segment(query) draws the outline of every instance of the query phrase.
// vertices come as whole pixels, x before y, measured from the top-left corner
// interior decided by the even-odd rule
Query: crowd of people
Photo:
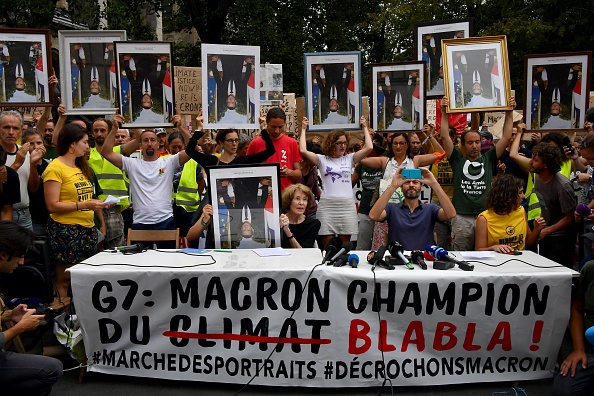
[[[342,129],[308,139],[308,120],[304,117],[298,140],[287,135],[285,110],[273,107],[261,120],[261,133],[254,139],[232,128],[212,132],[202,130],[202,119],[197,117],[198,131],[189,132],[178,114],[173,119],[176,131],[161,129],[122,129],[123,117],[84,119],[67,117],[63,106],[57,108],[58,120],[50,120],[50,108],[37,117],[33,126],[25,126],[22,114],[12,110],[0,112],[0,229],[0,272],[10,273],[22,260],[34,237],[47,239],[58,297],[69,296],[69,267],[103,250],[126,244],[126,229],[151,230],[179,229],[189,246],[215,248],[214,227],[221,227],[222,218],[214,219],[214,208],[236,211],[237,217],[227,231],[241,237],[237,248],[262,246],[258,207],[263,210],[272,191],[269,179],[255,178],[219,180],[211,187],[218,198],[212,202],[207,193],[209,167],[230,165],[279,164],[282,215],[277,219],[282,248],[324,248],[333,237],[356,242],[357,250],[372,250],[397,240],[407,250],[416,250],[435,243],[452,250],[490,250],[500,253],[529,249],[570,268],[582,268],[582,281],[590,282],[592,243],[577,243],[594,223],[594,213],[575,214],[578,203],[594,209],[594,188],[592,184],[594,153],[593,111],[589,111],[585,131],[581,135],[552,132],[523,141],[524,124],[513,121],[513,110],[505,111],[502,135],[494,142],[492,133],[478,130],[478,113],[473,113],[471,125],[459,135],[447,122],[448,98],[441,99],[442,120],[438,129],[427,123],[420,132],[375,133],[361,116],[362,138],[352,138]],[[573,389],[594,376],[594,348],[584,341],[583,326],[594,320],[588,309],[594,302],[590,289],[582,283],[574,297],[570,326],[574,349],[562,363],[559,390]],[[21,305],[11,311],[3,311],[2,318],[22,324],[17,329],[28,330],[38,318]],[[352,186],[361,183],[361,201],[356,204]],[[434,196],[431,203],[421,202],[421,195]],[[6,232],[19,241],[3,241]],[[115,196],[117,203],[105,203],[108,196]],[[54,87],[58,80],[52,76],[48,82]],[[507,105],[513,109],[516,103],[512,97]],[[0,354],[0,363],[10,355]],[[58,368],[52,367],[53,379]]]

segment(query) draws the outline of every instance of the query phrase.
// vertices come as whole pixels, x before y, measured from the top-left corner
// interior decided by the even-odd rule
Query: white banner
[[[316,268],[309,279],[310,269],[298,265],[275,270],[255,270],[243,265],[247,260],[233,253],[236,268],[220,266],[175,270],[110,267],[109,271],[79,264],[72,271],[72,285],[91,371],[146,377],[229,383],[246,383],[255,375],[255,385],[333,387],[381,385],[384,375],[391,379],[393,385],[408,386],[550,378],[569,315],[571,276],[568,272],[496,274],[484,272],[400,270],[390,271],[378,268],[374,276],[364,258],[358,268],[325,266]],[[161,258],[159,264],[176,261],[170,253],[169,260]],[[195,257],[194,264],[204,262],[205,257]],[[282,257],[286,264],[292,257]]]

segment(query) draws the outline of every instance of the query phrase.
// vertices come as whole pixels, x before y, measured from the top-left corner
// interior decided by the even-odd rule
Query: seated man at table
[[[585,339],[585,331],[594,327],[594,313],[592,309],[594,302],[594,259],[585,264],[581,270],[578,284],[573,286],[569,328],[569,334],[566,334],[561,346],[560,355],[566,357],[560,367],[560,374],[555,377],[553,388],[553,395],[558,396],[562,395],[581,396],[591,395],[594,387],[594,348],[592,337]]]
[[[423,179],[402,179],[402,173],[404,167],[399,167],[389,186],[376,202],[369,213],[369,217],[373,220],[382,222],[388,220],[388,242],[399,241],[406,250],[424,250],[427,245],[434,244],[433,228],[436,221],[446,221],[454,217],[456,213],[452,203],[431,172],[425,168],[420,168]],[[441,207],[433,204],[423,204],[419,199],[423,183],[432,188],[442,205]],[[404,200],[400,203],[389,203],[390,197],[401,187]]]
[[[58,360],[50,357],[26,354],[22,354],[4,351],[5,344],[24,332],[35,330],[45,315],[35,315],[35,309],[27,309],[27,304],[21,304],[11,310],[6,308],[0,297],[1,323],[10,322],[16,323],[4,332],[0,326],[0,388],[4,395],[50,395],[52,387],[62,375],[62,363]],[[33,246],[34,237],[32,232],[11,221],[0,221],[0,274],[10,274],[19,266],[24,264],[24,257],[27,250]]]

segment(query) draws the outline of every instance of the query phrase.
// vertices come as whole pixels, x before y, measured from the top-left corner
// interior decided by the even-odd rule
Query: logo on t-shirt
[[[326,168],[326,172],[324,176],[330,176],[333,182],[333,183],[337,180],[343,177],[342,176],[340,173],[334,172],[332,171],[332,167],[327,166]]]
[[[484,173],[484,168],[483,163],[466,160],[463,167],[463,173],[465,177],[471,180],[477,180],[483,177]]]

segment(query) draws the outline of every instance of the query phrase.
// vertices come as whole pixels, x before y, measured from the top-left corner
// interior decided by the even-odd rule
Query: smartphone
[[[405,179],[422,179],[422,173],[420,169],[411,169],[407,168],[402,170],[402,178]]]
[[[563,145],[568,148],[570,156],[575,154],[575,149],[572,144],[570,138],[566,135],[565,134],[562,138]]]

